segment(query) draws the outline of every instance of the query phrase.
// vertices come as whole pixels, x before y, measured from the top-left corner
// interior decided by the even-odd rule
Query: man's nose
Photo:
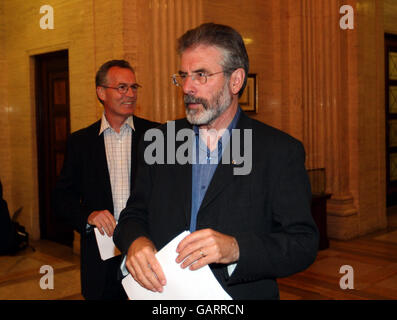
[[[126,96],[131,97],[132,97],[136,96],[137,92],[137,90],[134,90],[130,85],[127,89],[127,92],[125,94]]]
[[[195,82],[192,78],[191,76],[187,76],[184,80],[182,87],[184,93],[186,94],[193,95],[196,93],[197,89]]]

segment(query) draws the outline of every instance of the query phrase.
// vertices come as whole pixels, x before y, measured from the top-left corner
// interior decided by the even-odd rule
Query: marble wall
[[[0,41],[0,50],[3,54],[0,55],[0,127],[0,177],[3,188],[3,197],[10,200],[12,187],[11,182],[12,178],[11,177],[10,144],[9,130],[8,107],[7,72],[7,61],[5,41]],[[6,25],[4,19],[0,19],[0,39],[4,39],[6,34]],[[5,15],[4,3],[0,1],[0,17]]]

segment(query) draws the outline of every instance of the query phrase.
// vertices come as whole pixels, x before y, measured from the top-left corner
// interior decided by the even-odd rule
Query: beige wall
[[[176,53],[176,39],[187,30],[200,24],[202,20],[202,0],[138,0],[134,1],[124,0],[124,16],[125,26],[123,31],[125,35],[126,56],[131,61],[135,61],[138,82],[144,87],[140,91],[139,104],[136,113],[146,118],[161,122],[184,117],[184,109],[181,97],[181,91],[172,84],[170,76],[178,71],[178,57]]]
[[[300,11],[301,5],[299,1],[262,1],[222,0],[218,1],[204,0],[203,7],[204,22],[215,22],[234,26],[244,37],[250,60],[250,73],[257,73],[259,85],[258,99],[259,103],[258,114],[251,114],[254,118],[286,131],[298,138],[303,139],[302,107],[302,86],[301,82],[302,66],[301,38]]]
[[[12,182],[9,143],[9,132],[8,107],[7,98],[8,94],[7,85],[7,58],[5,41],[0,41],[0,53],[1,51],[0,60],[0,177],[3,188],[3,195],[5,199],[11,199]],[[1,18],[0,21],[0,39],[5,39],[6,31],[6,27],[5,20]],[[0,17],[4,17],[4,3],[0,1]]]

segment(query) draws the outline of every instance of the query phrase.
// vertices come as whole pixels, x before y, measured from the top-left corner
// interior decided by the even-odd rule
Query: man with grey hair
[[[137,93],[140,86],[137,82],[134,70],[126,60],[110,60],[102,65],[97,72],[95,80],[97,97],[104,107],[104,111],[101,119],[88,127],[74,132],[68,139],[67,153],[62,170],[54,191],[54,205],[56,214],[81,234],[81,284],[83,296],[87,299],[126,299],[119,277],[120,255],[106,260],[101,259],[93,229],[97,228],[102,235],[112,236],[120,213],[129,197],[136,178],[138,143],[142,135],[149,129],[159,124],[134,116],[137,99]]]
[[[176,261],[183,268],[195,270],[207,265],[225,290],[233,299],[279,299],[279,293],[276,278],[285,277],[305,269],[315,260],[318,246],[318,232],[311,215],[311,197],[310,186],[304,164],[304,149],[301,143],[287,134],[248,117],[239,107],[238,100],[246,86],[249,64],[247,52],[241,35],[231,27],[210,23],[206,23],[185,33],[179,40],[180,70],[173,77],[173,82],[183,90],[187,118],[175,121],[175,132],[189,128],[194,130],[193,147],[200,161],[183,164],[148,164],[144,157],[140,158],[136,187],[120,217],[114,236],[115,243],[125,255],[124,262],[126,268],[141,286],[155,292],[162,292],[167,283],[167,278],[154,254],[176,236],[188,228],[191,233],[178,244]],[[240,165],[236,161],[211,163],[212,158],[225,158],[230,149],[238,149],[251,155],[252,169],[243,174],[236,174],[234,169]],[[170,139],[166,124],[158,128],[163,131],[167,144]],[[248,131],[251,142],[242,138]],[[176,150],[182,141],[175,140]],[[144,148],[149,144],[143,143],[140,147]]]

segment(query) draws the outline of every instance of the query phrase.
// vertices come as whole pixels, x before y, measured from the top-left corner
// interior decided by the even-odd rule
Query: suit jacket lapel
[[[190,224],[191,209],[192,191],[192,165],[190,161],[185,164],[179,164],[178,159],[175,158],[175,165],[171,165],[174,171],[175,183],[177,184],[177,187],[180,193],[181,199],[183,199],[183,205],[187,226],[191,225]],[[186,119],[181,125],[175,128],[175,135],[182,129],[192,129],[192,133],[193,131],[192,127]],[[182,144],[186,143],[186,141],[176,141],[174,136],[175,142],[175,156],[178,149]],[[179,124],[178,122],[174,122],[175,124]],[[165,149],[167,151],[167,143]]]
[[[214,200],[224,188],[230,184],[234,180],[233,170],[234,164],[225,164],[219,163],[213,176],[200,207],[199,212],[200,212]]]
[[[132,130],[131,145],[131,158],[130,183],[130,196],[132,193],[136,176],[138,157],[138,147],[139,141],[141,137],[141,130],[144,130],[140,127],[140,123],[139,118],[138,118],[134,116],[134,124],[135,130]]]
[[[229,159],[230,159],[229,163],[223,164],[221,159],[217,167],[210,184],[207,190],[199,210],[199,213],[215,199],[223,190],[227,186],[232,183],[235,178],[234,169],[237,165],[234,163],[232,146],[233,134],[229,141],[229,145],[224,154],[228,151],[230,155]],[[236,126],[236,129],[239,129],[240,143],[238,152],[244,151],[244,136],[243,131],[246,126],[247,119],[249,119],[242,111],[239,120]]]
[[[183,178],[177,183],[181,183],[181,191],[182,189],[184,193],[182,196],[184,200],[184,209],[186,220],[187,226],[191,225],[190,224],[191,213],[192,197],[192,165],[193,164],[190,163],[183,165],[178,165],[179,176]]]
[[[100,135],[98,135],[100,126],[100,121],[99,126],[95,133],[95,140],[93,152],[93,163],[95,167],[96,175],[97,179],[95,180],[99,182],[99,186],[103,191],[104,197],[104,201],[105,205],[109,207],[112,214],[114,210],[113,205],[112,192],[108,167],[103,133]]]

